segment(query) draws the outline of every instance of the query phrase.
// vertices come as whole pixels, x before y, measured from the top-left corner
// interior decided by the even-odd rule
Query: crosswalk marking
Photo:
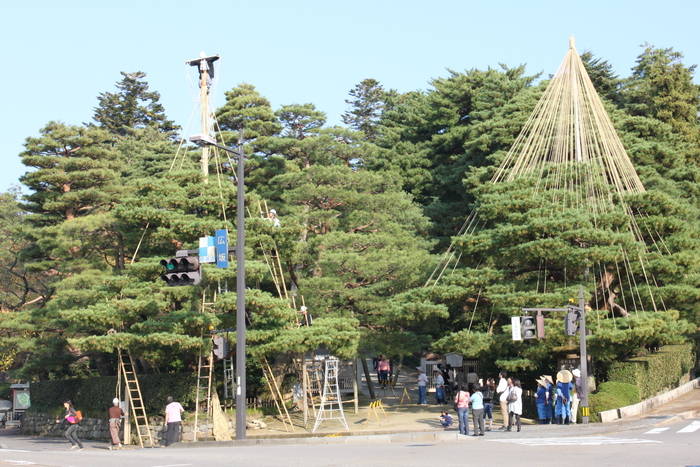
[[[693,422],[684,428],[678,431],[677,433],[690,433],[694,432],[699,429],[700,429],[700,421],[693,421]]]
[[[659,434],[669,429],[668,427],[664,427],[662,428],[655,428],[644,433],[645,434]]]
[[[637,444],[662,443],[659,441],[629,438],[631,439],[618,438],[614,438],[603,436],[594,436],[590,437],[549,438],[529,438],[507,439],[499,439],[487,440],[494,442],[500,442],[532,446],[582,445],[599,445],[622,444]]]

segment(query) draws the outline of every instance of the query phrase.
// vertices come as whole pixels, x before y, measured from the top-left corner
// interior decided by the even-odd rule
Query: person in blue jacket
[[[558,424],[569,424],[571,414],[570,410],[571,404],[571,392],[573,388],[573,384],[571,383],[573,376],[571,372],[567,370],[562,370],[558,372],[557,377],[556,393],[557,397],[555,409],[555,414]]]

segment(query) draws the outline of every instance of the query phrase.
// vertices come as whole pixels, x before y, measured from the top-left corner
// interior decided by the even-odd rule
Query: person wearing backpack
[[[65,409],[63,420],[57,419],[55,423],[64,423],[68,424],[68,428],[65,434],[66,438],[70,441],[72,449],[78,448],[78,451],[81,451],[85,448],[77,436],[77,431],[79,423],[82,418],[82,414],[74,409],[71,401],[67,399],[64,401],[63,405]]]

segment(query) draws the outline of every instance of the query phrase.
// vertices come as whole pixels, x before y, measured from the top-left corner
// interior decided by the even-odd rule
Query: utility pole
[[[200,59],[186,61],[187,65],[199,67],[199,78],[201,114],[201,134],[206,135],[210,135],[210,122],[209,99],[210,88],[214,74],[213,62],[217,61],[221,57],[217,55],[207,57],[204,52],[200,52]],[[207,146],[202,146],[201,167],[204,182],[208,183],[209,165],[209,156],[210,148]]]

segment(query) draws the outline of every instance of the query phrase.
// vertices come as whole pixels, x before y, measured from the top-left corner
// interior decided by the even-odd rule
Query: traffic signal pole
[[[582,413],[582,423],[585,424],[589,423],[590,408],[588,402],[588,369],[586,339],[585,312],[585,304],[583,286],[580,284],[578,304],[577,308],[571,305],[566,308],[522,308],[521,311],[526,312],[531,312],[536,311],[539,317],[542,311],[575,313],[579,316],[578,323],[578,332],[580,332],[581,386],[582,392],[579,396]],[[576,329],[574,329],[570,335],[575,335]],[[539,329],[540,320],[538,320],[538,335]]]
[[[588,370],[587,355],[586,334],[585,311],[585,303],[584,299],[583,286],[580,285],[578,306],[580,310],[580,330],[579,328],[580,336],[581,382],[582,394],[578,394],[580,401],[582,413],[582,424],[588,424],[590,412],[588,400]]]

